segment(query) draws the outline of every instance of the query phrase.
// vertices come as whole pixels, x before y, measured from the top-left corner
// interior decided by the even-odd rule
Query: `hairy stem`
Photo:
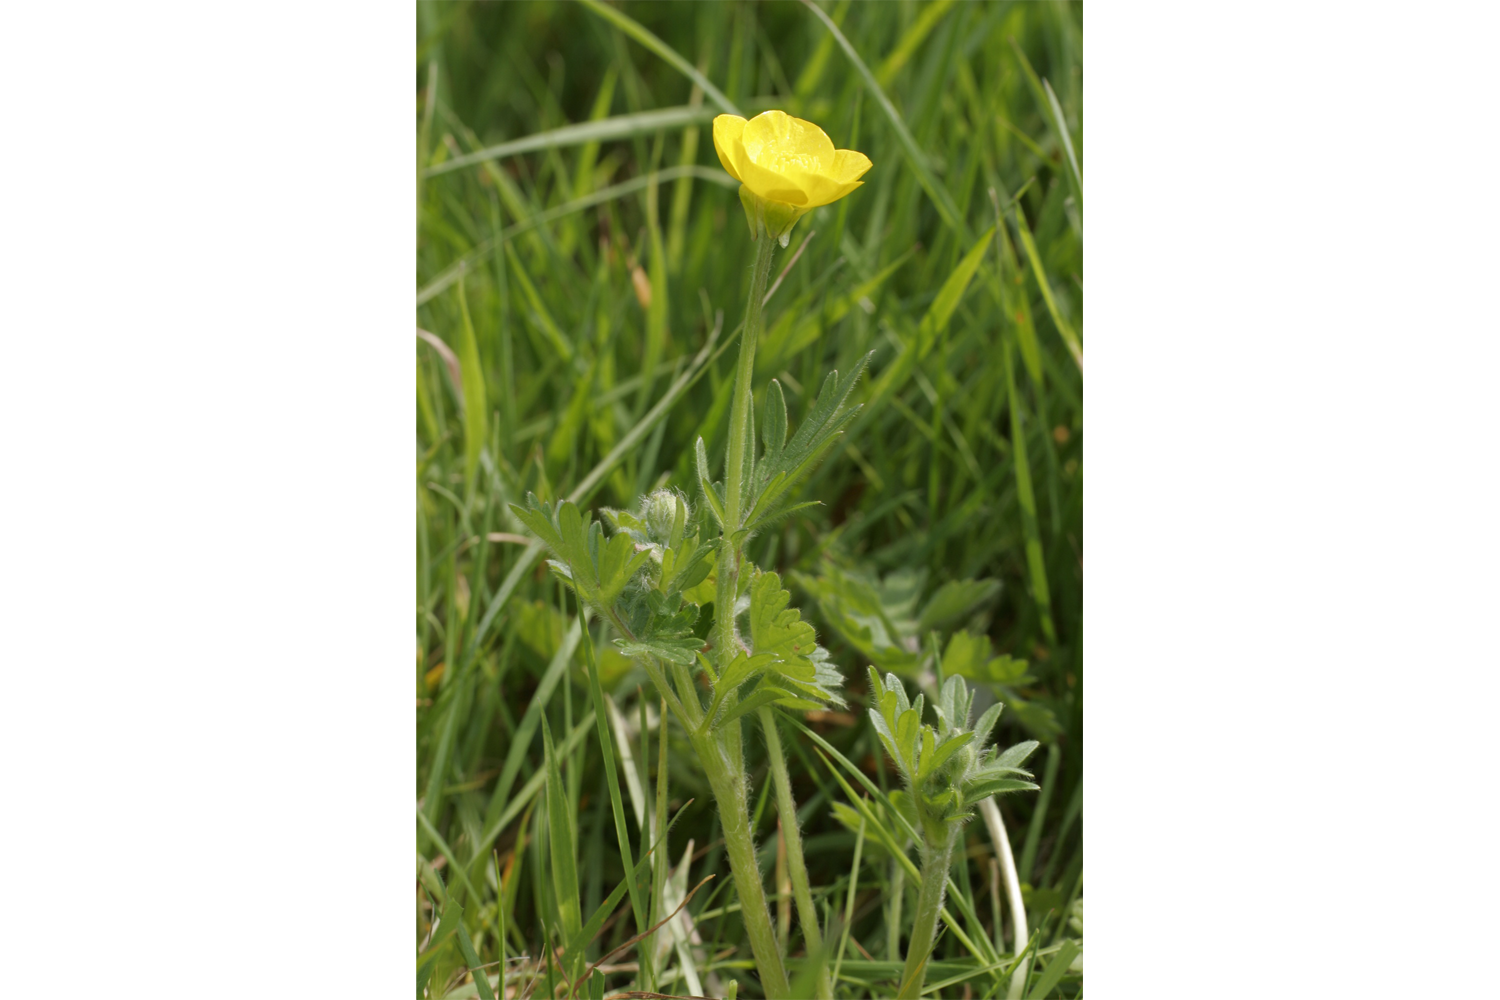
[[[744,328],[741,337],[731,418],[726,475],[726,528],[739,528],[744,514],[745,464],[749,453],[753,452],[753,427],[750,421],[755,352],[762,327],[763,300],[776,241],[762,230],[759,240]]]
[[[790,988],[768,906],[747,807],[746,778],[742,768],[736,768],[713,736],[699,737],[694,735],[693,744],[700,757],[718,806],[728,859],[741,906],[741,915],[766,997],[773,1000],[790,997]]]
[[[742,918],[766,996],[772,1000],[790,996],[790,987],[768,907],[746,803],[746,780],[739,720],[700,736],[695,726],[690,732],[718,804],[730,867],[740,900]],[[763,231],[759,238],[736,374],[725,473],[725,524],[716,567],[714,651],[720,677],[740,650],[734,622],[742,552],[736,538],[745,514],[746,468],[753,455],[753,431],[750,420],[755,352],[762,325],[762,304],[775,242]],[[722,703],[726,709],[734,706],[735,695],[726,692]]]
[[[899,993],[898,1000],[915,1000],[920,996],[942,906],[944,891],[952,858],[952,854],[959,830],[948,831],[942,843],[924,842],[922,850],[921,885]]]
[[[832,992],[826,965],[820,961],[823,943],[815,908],[812,900],[797,817],[796,805],[792,795],[789,777],[772,709],[768,706],[758,709],[767,744],[767,753],[777,798],[777,807],[786,844],[788,872],[809,959],[820,962],[815,987],[817,1000],[832,1000]]]
[[[763,231],[756,242],[758,246],[745,322],[741,337],[730,423],[725,475],[725,520],[723,540],[717,558],[715,612],[715,645],[721,675],[737,652],[734,606],[738,591],[742,547],[733,540],[742,523],[745,512],[745,467],[753,452],[753,427],[751,419],[752,387],[755,351],[762,326],[762,304],[775,241]]]

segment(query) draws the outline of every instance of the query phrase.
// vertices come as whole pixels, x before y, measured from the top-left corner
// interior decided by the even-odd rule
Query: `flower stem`
[[[898,1000],[915,1000],[920,996],[942,906],[944,890],[952,858],[952,853],[959,831],[955,829],[947,833],[942,843],[924,842],[922,850],[921,882],[913,927],[908,947]]]
[[[765,994],[771,1000],[790,996],[790,987],[767,903],[747,807],[747,785],[739,720],[700,736],[696,727],[689,730],[719,807],[727,855],[741,905],[741,914]],[[763,230],[759,236],[745,323],[742,332],[732,406],[725,476],[725,523],[716,566],[714,650],[720,676],[740,650],[735,628],[735,609],[740,572],[742,540],[735,539],[746,513],[746,469],[753,455],[753,428],[750,419],[755,352],[762,325],[762,305],[775,241]],[[732,708],[736,698],[729,692],[723,699],[724,708]]]
[[[789,777],[772,709],[768,706],[758,709],[766,739],[768,759],[777,797],[777,807],[786,844],[787,864],[808,958],[820,963],[814,991],[818,1000],[832,1000],[832,992],[826,965],[822,960],[823,941],[810,891],[810,884],[806,868],[795,803],[791,791]]]
[[[741,914],[746,934],[749,939],[765,995],[770,1000],[790,997],[791,992],[766,898],[747,807],[747,783],[743,768],[736,768],[714,735],[703,737],[694,735],[692,741],[702,763],[719,810],[726,851],[741,906]]]
[[[739,529],[745,511],[742,506],[745,485],[744,478],[746,460],[753,451],[753,426],[750,419],[755,352],[762,327],[763,300],[776,241],[763,229],[757,241],[757,252],[745,322],[741,338],[731,419],[726,470],[726,529]]]
[[[744,326],[742,331],[732,409],[725,478],[725,524],[716,562],[714,653],[721,676],[740,650],[735,627],[735,606],[739,591],[743,539],[735,540],[746,511],[744,495],[750,484],[745,481],[745,471],[753,456],[753,423],[750,418],[755,351],[762,326],[762,306],[775,242],[763,229],[757,242],[757,253]],[[735,722],[719,731],[720,743],[736,773],[745,770],[739,722]],[[734,707],[738,699],[729,691],[721,702],[726,710]]]
[[[721,675],[738,651],[734,626],[734,606],[737,595],[740,566],[740,545],[733,540],[744,518],[745,467],[753,452],[753,426],[750,418],[755,352],[762,325],[762,304],[775,241],[763,230],[757,241],[757,252],[744,327],[742,332],[731,416],[725,474],[725,520],[723,538],[717,559],[715,608],[716,650]]]

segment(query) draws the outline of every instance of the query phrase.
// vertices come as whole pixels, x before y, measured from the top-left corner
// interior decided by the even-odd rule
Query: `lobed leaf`
[[[817,675],[811,657],[816,645],[815,632],[811,625],[802,621],[799,610],[788,607],[791,594],[781,587],[780,575],[772,572],[756,572],[750,591],[749,629],[752,649],[755,654],[771,654],[774,658],[772,665],[777,671],[795,679],[810,682],[815,680]]]

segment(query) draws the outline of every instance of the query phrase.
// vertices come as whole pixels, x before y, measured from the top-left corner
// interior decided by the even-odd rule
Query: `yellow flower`
[[[798,217],[812,209],[841,199],[863,183],[859,179],[873,164],[864,154],[850,150],[836,150],[827,135],[815,125],[773,109],[748,120],[727,113],[714,119],[714,144],[722,166],[742,184],[741,197],[755,233],[757,213],[762,215],[772,236],[784,237]]]

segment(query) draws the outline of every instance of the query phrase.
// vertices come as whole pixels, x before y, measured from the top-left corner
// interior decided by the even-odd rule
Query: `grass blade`
[[[1032,872],[1041,834],[1061,763],[1061,750],[1055,742],[1048,747],[1048,755],[1043,778],[1023,847],[1018,870],[1019,877],[1024,881],[1034,884]]]
[[[563,783],[558,757],[544,714],[541,719],[546,777],[546,802],[551,863],[554,881],[553,887],[561,920],[560,930],[565,941],[577,936],[582,928],[576,862],[576,838],[566,788]],[[576,978],[575,970],[569,970],[569,978]]]
[[[1046,970],[1040,975],[1027,995],[1028,1000],[1044,1000],[1050,995],[1081,950],[1073,940],[1065,940],[1057,952],[1052,955]]]
[[[891,123],[910,166],[916,174],[919,182],[932,200],[944,222],[962,237],[968,229],[959,215],[950,195],[933,174],[924,153],[920,150],[901,116],[884,92],[883,88],[858,53],[829,16],[809,0],[801,1],[820,19],[844,51],[872,94],[885,112]]]
[[[545,771],[537,771],[510,801],[505,810],[495,822],[486,828],[478,843],[475,853],[476,858],[486,854],[494,844],[499,835],[541,791],[546,777]],[[578,745],[586,734],[589,723],[588,718],[579,722],[560,745],[559,752],[564,755],[570,754]]]
[[[1007,326],[1002,333],[1002,352],[1004,373],[1010,416],[1013,459],[1018,501],[1022,512],[1026,559],[1032,592],[1045,635],[1049,642],[1056,643],[1056,633],[1051,613],[1051,601],[1042,549],[1027,449],[1025,424],[1015,387],[1012,332]]]
[[[911,26],[904,31],[898,45],[882,62],[875,74],[875,79],[882,88],[889,86],[893,80],[931,31],[954,4],[957,0],[935,0],[922,6],[921,12]]]
[[[477,903],[482,898],[474,887],[456,856],[441,835],[419,808],[416,815],[420,824],[444,856],[448,858],[449,865],[454,869],[455,877],[461,882],[463,887]]]
[[[423,177],[432,177],[487,162],[536,151],[650,135],[663,130],[702,124],[711,120],[717,112],[699,106],[684,105],[572,124],[484,148],[443,162],[424,171]]]
[[[495,996],[481,967],[481,963],[472,941],[463,925],[461,918],[456,927],[456,936],[459,949],[465,963],[468,967],[479,997],[483,1000],[495,1000]]]
[[[688,167],[671,167],[612,185],[521,220],[480,243],[419,289],[415,305],[421,306],[456,282],[460,276],[514,237],[544,224],[642,190],[652,183],[691,177],[712,182],[727,188],[738,188],[739,183],[722,170],[693,165]]]
[[[581,636],[581,621],[575,616],[533,694],[527,709],[513,735],[487,813],[487,821],[492,824],[509,806],[509,792],[528,752],[539,721],[553,691],[566,672]]]
[[[665,60],[703,89],[704,93],[726,113],[744,117],[743,113],[708,79],[672,48],[654,34],[624,13],[598,0],[580,0],[584,5],[613,24],[632,38]]]
[[[906,343],[895,361],[885,369],[870,391],[860,421],[867,420],[875,411],[873,404],[890,395],[910,378],[918,363],[924,359],[937,341],[938,335],[944,331],[979,267],[995,230],[993,226],[973,244],[946,279],[920,322],[914,342]]]
[[[1060,312],[1045,274],[1039,254],[1022,208],[1016,203],[1013,208],[1018,235],[1031,265],[1033,275],[1056,327],[1068,350],[1081,370],[1083,366],[1081,343],[1077,334]]]
[[[614,752],[591,634],[585,627],[583,640],[591,700],[593,704],[597,735],[601,748],[622,867],[628,871],[633,870],[633,859],[620,790]],[[627,884],[637,931],[643,931],[647,925],[648,901],[643,900],[633,878]],[[643,976],[650,977],[651,953],[643,948],[640,952],[640,960]]]

